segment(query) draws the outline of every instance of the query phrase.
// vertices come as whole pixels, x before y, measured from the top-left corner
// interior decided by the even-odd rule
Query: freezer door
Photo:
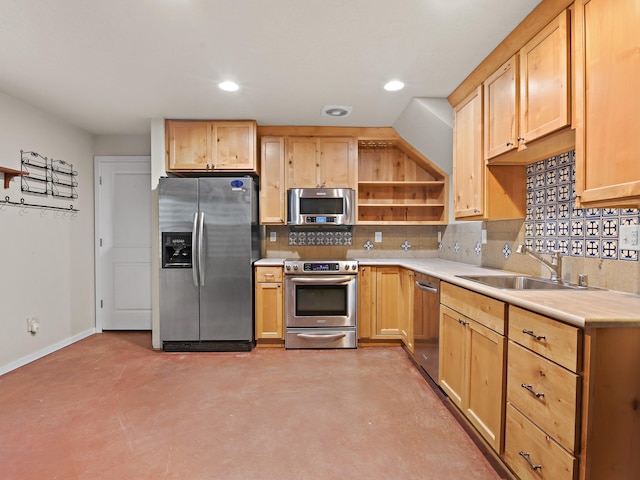
[[[235,178],[199,178],[199,211],[204,215],[202,248],[204,260],[200,291],[200,340],[205,341],[253,341],[252,228],[252,202],[254,183],[250,177]]]
[[[200,335],[199,322],[199,291],[194,282],[194,268],[164,268],[161,261],[160,274],[159,310],[160,324],[160,341],[187,341],[199,340]],[[163,233],[193,233],[194,219],[197,210],[198,184],[197,179],[183,178],[162,178],[159,183],[159,222],[160,240],[162,245]]]

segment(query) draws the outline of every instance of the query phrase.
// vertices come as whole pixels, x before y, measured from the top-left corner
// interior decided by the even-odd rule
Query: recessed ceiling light
[[[239,85],[236,83],[232,81],[223,81],[218,85],[220,89],[231,92],[236,91],[239,89]]]
[[[322,115],[332,117],[344,117],[349,115],[352,111],[352,107],[350,106],[329,105],[325,105],[322,109]]]
[[[384,89],[388,91],[397,91],[403,89],[405,85],[402,81],[397,80],[393,80],[384,85]]]

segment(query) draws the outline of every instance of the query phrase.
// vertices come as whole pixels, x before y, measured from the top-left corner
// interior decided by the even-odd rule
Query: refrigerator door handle
[[[206,262],[204,249],[203,245],[204,243],[203,239],[204,235],[204,222],[205,216],[204,212],[200,212],[199,216],[200,214],[198,229],[198,243],[197,247],[198,253],[198,267],[200,283],[200,287],[205,285],[206,269]]]
[[[198,222],[198,212],[194,213],[192,236],[192,271],[194,286],[198,287],[199,285],[198,276],[199,278],[198,269],[198,257],[197,246],[198,236],[197,232]]]

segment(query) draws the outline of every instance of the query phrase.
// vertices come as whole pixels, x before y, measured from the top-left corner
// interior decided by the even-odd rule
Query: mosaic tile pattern
[[[352,232],[338,231],[324,231],[290,231],[288,237],[288,245],[293,246],[352,246]]]
[[[640,211],[636,209],[583,209],[574,207],[575,191],[575,152],[571,151],[527,166],[526,196],[525,245],[539,253],[559,249],[563,255],[570,256],[629,261],[638,261],[638,251],[618,250],[619,230],[620,225],[640,224]]]

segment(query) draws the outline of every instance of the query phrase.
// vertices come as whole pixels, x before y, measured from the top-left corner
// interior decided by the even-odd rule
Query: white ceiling
[[[0,91],[55,114],[94,134],[147,134],[151,118],[255,119],[262,125],[392,126],[413,97],[446,97],[537,4],[539,0],[52,0],[0,0]],[[344,119],[320,116],[325,104],[353,106],[353,113]],[[242,88],[236,93],[221,92],[215,85],[228,78],[236,81]],[[382,87],[390,79],[402,79],[407,87],[399,92],[385,92]]]

